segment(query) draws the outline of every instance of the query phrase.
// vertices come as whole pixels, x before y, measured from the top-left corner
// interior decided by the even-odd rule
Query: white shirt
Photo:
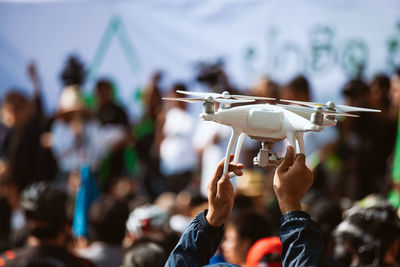
[[[192,116],[184,110],[176,108],[172,108],[167,111],[163,131],[165,137],[162,142],[160,148],[161,170],[165,175],[169,175],[187,171],[191,171],[195,168],[197,161],[197,156],[192,144],[192,138],[194,130],[194,122]]]

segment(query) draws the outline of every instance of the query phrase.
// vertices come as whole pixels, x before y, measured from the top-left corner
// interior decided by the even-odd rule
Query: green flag
[[[394,152],[393,166],[392,171],[392,181],[397,184],[400,184],[400,108],[399,110],[398,121],[398,125],[396,141]],[[399,208],[400,206],[400,192],[394,189],[389,193],[388,200],[396,207],[394,208]]]
[[[400,111],[399,113],[398,120],[398,124],[397,135],[394,153],[394,157],[392,173],[392,178],[395,183],[400,183]]]

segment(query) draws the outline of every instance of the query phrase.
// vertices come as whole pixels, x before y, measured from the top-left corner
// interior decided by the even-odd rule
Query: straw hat
[[[80,90],[80,86],[78,85],[71,85],[64,88],[59,99],[59,106],[58,115],[63,115],[67,113],[74,112],[85,111],[85,108],[84,103],[81,96]]]
[[[237,177],[236,182],[237,189],[244,195],[250,197],[258,196],[262,195],[265,189],[265,179],[264,175],[260,172],[251,170],[248,170],[244,172],[243,176],[241,176]]]

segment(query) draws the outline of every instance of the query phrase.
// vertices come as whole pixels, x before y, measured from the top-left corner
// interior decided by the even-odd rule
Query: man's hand
[[[230,215],[233,207],[234,199],[234,189],[229,177],[225,176],[222,177],[224,164],[225,160],[222,160],[219,164],[216,169],[213,177],[208,185],[207,189],[208,193],[208,204],[209,202],[208,212],[206,218],[207,222],[212,226],[218,227],[222,225],[226,222]],[[235,163],[229,163],[229,171],[233,171],[236,175],[240,176],[244,173],[240,170],[245,166],[243,164]],[[230,158],[230,162],[233,158],[233,153]]]
[[[274,190],[277,197],[282,214],[292,210],[301,210],[301,206],[300,202],[312,184],[314,178],[312,173],[305,165],[305,154],[297,154],[295,159],[293,147],[289,146],[288,145],[286,154],[284,159],[278,168],[276,169],[273,182]]]

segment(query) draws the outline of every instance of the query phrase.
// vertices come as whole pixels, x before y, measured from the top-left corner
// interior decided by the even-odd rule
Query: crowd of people
[[[34,63],[27,67],[34,94],[30,97],[18,89],[8,88],[1,102],[0,148],[0,266],[123,266],[127,267],[186,266],[236,266],[399,266],[400,222],[397,212],[400,206],[400,185],[392,176],[400,99],[400,72],[392,75],[379,74],[369,81],[358,78],[347,82],[341,90],[344,104],[379,109],[382,113],[363,113],[361,117],[341,119],[336,127],[326,128],[322,133],[305,133],[305,154],[294,155],[293,149],[286,142],[276,143],[274,150],[285,157],[277,170],[255,168],[252,161],[259,148],[259,142],[246,139],[240,163],[230,163],[229,168],[238,176],[231,180],[222,175],[223,158],[230,131],[228,127],[201,121],[189,111],[186,102],[162,101],[162,96],[177,97],[177,90],[190,90],[184,83],[176,83],[170,89],[161,87],[162,72],[155,72],[140,94],[143,110],[142,118],[134,121],[119,100],[112,79],[99,78],[90,94],[84,89],[86,68],[76,57],[69,57],[60,76],[63,84],[56,113],[49,114],[43,110],[43,89]],[[312,91],[306,76],[297,76],[286,84],[279,84],[265,76],[257,80],[248,94],[279,99],[312,101]],[[196,77],[198,82],[209,91],[240,93],[230,82],[221,65],[204,65]]]

